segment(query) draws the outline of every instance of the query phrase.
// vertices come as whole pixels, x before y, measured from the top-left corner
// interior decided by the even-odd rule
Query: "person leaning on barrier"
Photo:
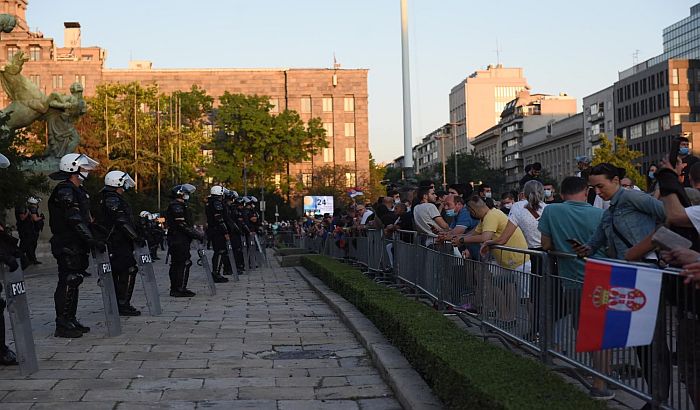
[[[480,244],[486,241],[499,239],[507,226],[508,220],[507,216],[497,208],[490,209],[486,204],[483,199],[477,196],[472,196],[466,205],[472,218],[478,219],[480,221],[476,228],[471,232],[465,235],[455,236],[453,239],[453,245],[458,246],[466,244]],[[529,260],[529,256],[510,251],[495,250],[491,252],[499,266],[514,269],[523,264]],[[504,245],[508,247],[522,249],[527,249],[527,243],[521,230],[517,227],[510,238]],[[469,257],[470,255],[463,252],[464,257]]]
[[[53,179],[60,181],[53,190],[48,200],[49,220],[52,237],[50,241],[52,254],[57,261],[58,267],[58,281],[54,296],[56,319],[55,337],[74,338],[81,337],[83,333],[89,332],[90,328],[81,324],[76,317],[79,294],[79,287],[82,282],[89,264],[88,255],[91,249],[99,248],[104,249],[105,243],[95,237],[91,229],[93,219],[90,213],[90,198],[82,184],[90,172],[99,164],[84,154],[64,154],[59,163],[59,170],[49,176]]]
[[[130,304],[136,281],[136,276],[138,272],[137,262],[133,255],[134,244],[145,245],[145,239],[138,234],[130,205],[122,195],[126,190],[135,187],[135,183],[128,173],[114,169],[106,174],[104,180],[105,186],[100,192],[99,208],[101,212],[99,220],[101,225],[110,231],[107,242],[118,307],[119,316],[138,316],[142,313]]]
[[[453,238],[457,236],[466,234],[473,230],[477,226],[479,222],[470,216],[469,212],[465,204],[465,200],[459,196],[454,194],[451,194],[446,197],[445,205],[447,217],[453,218],[449,224],[449,231],[439,234],[438,242],[447,241],[452,241]],[[475,245],[471,247],[470,252],[473,256],[477,254],[474,251],[478,250],[478,246]],[[465,247],[459,249],[460,253]]]
[[[435,189],[430,187],[423,187],[418,190],[418,196],[419,203],[415,205],[412,210],[414,221],[414,226],[418,234],[422,236],[421,241],[425,241],[422,245],[428,246],[432,245],[437,237],[436,231],[447,231],[449,226],[442,217],[435,204],[436,198]]]
[[[172,200],[167,208],[165,217],[168,228],[168,251],[171,257],[171,262],[169,271],[170,283],[170,297],[192,297],[196,294],[187,288],[191,263],[190,244],[193,238],[201,241],[205,239],[203,234],[194,229],[191,223],[190,213],[187,205],[190,197],[196,188],[190,184],[175,185],[171,190]]]

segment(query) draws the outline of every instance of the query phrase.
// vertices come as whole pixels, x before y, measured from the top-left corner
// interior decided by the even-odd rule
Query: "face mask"
[[[485,195],[484,193],[485,198],[490,198],[492,197],[492,193],[490,192],[485,192]]]
[[[508,204],[504,204],[504,208],[510,210],[512,208],[513,204],[511,203],[506,203]]]
[[[190,197],[189,194],[185,194],[187,193],[183,194],[183,198],[185,201],[189,200]]]
[[[455,210],[453,209],[449,209],[444,212],[446,212],[446,216],[450,217],[454,217],[455,215]]]
[[[690,151],[688,147],[681,147],[679,150],[679,154],[682,155],[688,155]]]
[[[654,179],[655,175],[655,173],[653,172],[649,172],[648,175],[650,179]]]
[[[394,204],[398,204],[402,202],[401,201],[400,199],[394,199]]]
[[[85,171],[80,171],[78,175],[79,178],[81,182],[88,178],[89,172]]]
[[[548,198],[552,197],[552,191],[550,190],[544,190],[544,194],[546,198]]]

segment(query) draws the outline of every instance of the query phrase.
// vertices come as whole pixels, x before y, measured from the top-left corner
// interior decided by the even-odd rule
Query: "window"
[[[677,91],[672,91],[672,105],[673,107],[677,107],[681,104],[680,103],[679,91],[675,90]]]
[[[333,123],[323,123],[323,127],[326,132],[326,136],[329,137],[333,137],[334,133],[334,128]]]
[[[40,87],[40,76],[38,75],[30,75],[30,81],[35,85],[38,87]]]
[[[309,96],[303,96],[301,99],[301,113],[311,113],[312,109],[311,108],[311,97]]]
[[[272,107],[270,109],[270,113],[277,113],[279,112],[279,108],[278,103],[279,105],[279,100],[276,98],[270,98],[269,102]]]
[[[279,188],[281,183],[281,174],[274,174],[274,182],[275,186]]]
[[[85,79],[85,75],[75,75],[75,81],[76,83],[80,83],[83,87],[84,89],[85,87],[86,82]]]
[[[639,138],[643,136],[643,129],[642,124],[636,124],[630,127],[630,139],[634,139]]]
[[[7,49],[7,59],[8,61],[12,59],[13,57],[19,50],[16,46],[8,46]]]
[[[348,162],[355,162],[355,148],[345,148],[345,161]]]
[[[322,100],[322,111],[325,112],[332,112],[333,110],[333,100],[331,96],[324,96]]]
[[[205,164],[208,163],[212,163],[213,161],[214,151],[210,149],[203,149],[202,152],[203,161]]]
[[[355,124],[353,123],[347,123],[343,124],[345,125],[344,135],[347,137],[354,137],[355,135]]]
[[[673,69],[672,72],[672,76],[671,83],[675,85],[679,84],[679,78],[678,69]]]
[[[654,120],[647,121],[645,124],[645,133],[647,136],[658,132],[659,130],[659,120],[657,119],[652,119]]]
[[[305,187],[311,187],[312,185],[312,174],[310,173],[302,173],[302,182]]]
[[[346,187],[355,187],[356,185],[356,176],[354,172],[346,172],[345,175],[346,183]]]
[[[669,130],[670,128],[670,120],[669,116],[663,116],[661,120],[661,129],[664,130]]]
[[[598,113],[598,109],[599,107],[597,103],[595,104],[591,104],[590,107],[590,114],[593,115]]]
[[[323,161],[326,162],[333,162],[333,148],[323,148]]]
[[[41,58],[41,48],[37,46],[30,46],[29,49],[29,55],[30,61],[39,61]]]
[[[354,97],[352,96],[346,96],[344,99],[344,111],[349,112],[354,112],[355,108],[354,101]]]
[[[679,113],[674,113],[673,116],[672,125],[677,125],[681,124],[681,114]]]
[[[91,61],[93,60],[93,56],[89,54],[87,55],[82,55],[81,59],[85,61]]]
[[[54,89],[63,88],[63,76],[61,75],[53,75],[52,78],[52,85]]]

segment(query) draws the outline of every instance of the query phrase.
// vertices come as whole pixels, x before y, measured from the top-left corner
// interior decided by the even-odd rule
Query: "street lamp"
[[[447,137],[448,139],[448,135],[445,128],[443,128],[442,135],[433,137],[435,140],[439,140],[441,143],[441,153],[442,171],[442,175],[443,183],[442,181],[443,190],[447,191],[446,172],[445,152],[444,141]]]
[[[455,179],[454,182],[456,185],[458,182],[458,167],[456,135],[456,127],[464,124],[464,122],[460,121],[458,122],[450,122],[444,125],[445,127],[450,129],[452,135],[453,143],[454,168]]]

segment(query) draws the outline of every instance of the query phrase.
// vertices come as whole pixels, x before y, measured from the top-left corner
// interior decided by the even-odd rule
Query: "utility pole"
[[[108,159],[109,157],[110,150],[109,145],[109,140],[108,119],[108,97],[106,89],[105,92],[105,109],[104,113],[105,119],[105,132],[106,148],[106,152]]]
[[[161,153],[160,140],[160,132],[161,128],[160,117],[160,94],[157,97],[157,143],[157,153],[158,157],[157,166],[157,197],[158,209],[159,213],[161,209],[161,168],[160,157]]]
[[[402,75],[403,97],[403,120],[404,142],[404,170],[408,177],[414,176],[413,168],[412,145],[411,105],[410,94],[409,50],[408,29],[408,11],[407,0],[400,0],[401,18],[401,34],[402,56]]]
[[[137,146],[138,142],[137,131],[137,92],[135,88],[134,93],[134,162],[135,176],[134,181],[135,179],[135,190],[138,191],[138,155]]]

